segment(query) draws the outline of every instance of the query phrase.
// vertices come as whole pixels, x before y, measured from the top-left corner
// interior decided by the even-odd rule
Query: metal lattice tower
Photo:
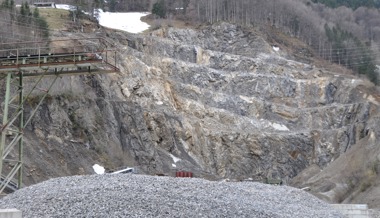
[[[13,44],[0,44],[3,47],[9,47],[9,49],[0,50],[0,79],[4,84],[3,90],[6,90],[3,96],[2,110],[0,114],[2,121],[0,128],[1,133],[0,144],[0,171],[1,175],[0,182],[0,193],[14,191],[22,187],[23,143],[24,129],[28,125],[53,86],[58,77],[65,75],[79,75],[95,73],[107,73],[118,72],[119,70],[116,66],[116,51],[114,46],[101,38],[86,38],[84,39],[69,39],[52,41],[49,46],[44,46],[47,42],[29,42]],[[27,99],[37,91],[41,93],[36,105],[31,111],[28,117],[24,117],[24,106]],[[38,78],[35,83],[25,96],[24,78],[31,77]],[[41,89],[38,87],[46,76],[53,76],[54,78],[47,88]],[[35,45],[32,47],[27,47],[31,45]]]

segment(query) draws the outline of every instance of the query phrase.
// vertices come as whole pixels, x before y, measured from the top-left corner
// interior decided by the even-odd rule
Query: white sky
[[[100,8],[98,11],[98,16],[99,24],[102,26],[114,29],[126,31],[132,33],[140,33],[146,30],[150,27],[147,23],[141,21],[140,18],[149,14],[148,12],[129,12],[123,13],[103,12]],[[74,7],[73,6],[62,4],[56,4],[57,8],[66,10],[70,10]]]

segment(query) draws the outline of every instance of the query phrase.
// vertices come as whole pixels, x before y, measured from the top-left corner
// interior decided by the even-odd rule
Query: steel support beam
[[[10,88],[12,73],[8,73],[6,77],[5,87],[6,87],[4,103],[3,116],[3,118],[1,130],[0,151],[0,156],[3,160],[3,155],[6,141],[6,137],[7,131],[6,131],[8,123],[9,102],[10,96]],[[4,172],[2,171],[3,167],[3,162],[1,159],[0,164],[0,172]]]
[[[20,49],[20,44],[31,45],[35,44],[30,42],[24,42],[15,44],[7,44],[7,47],[14,45],[14,49],[1,50],[2,54],[7,54],[16,50],[16,56],[4,56],[0,57],[0,80],[5,81],[5,86],[4,101],[0,108],[2,107],[2,123],[0,127],[1,134],[0,143],[0,194],[5,190],[8,192],[17,190],[22,187],[22,183],[23,176],[22,172],[23,158],[23,139],[25,127],[29,124],[41,105],[59,76],[64,75],[81,75],[99,73],[108,73],[121,72],[117,67],[117,49],[108,49],[109,46],[114,47],[114,45],[101,38],[84,38],[82,39],[75,39],[75,42],[86,47],[81,51],[77,51],[76,46],[60,47],[40,47],[30,48],[23,46]],[[24,106],[27,99],[35,95],[33,92],[38,90],[43,92],[38,102],[30,112],[29,117],[24,117]],[[24,96],[24,85],[23,80],[28,77],[39,77],[35,83],[28,92]],[[40,83],[45,76],[55,76],[49,87],[45,90],[39,89]],[[65,50],[67,53],[55,53],[55,51]],[[74,39],[69,40],[54,40],[63,42],[67,41],[74,41]],[[38,42],[40,43],[44,44],[47,42]],[[41,55],[41,51],[46,52]]]
[[[1,194],[4,190],[13,191],[22,187],[22,180],[23,176],[22,172],[23,158],[23,136],[25,127],[30,123],[33,117],[55,83],[58,77],[58,73],[46,90],[39,89],[38,86],[45,75],[40,76],[26,96],[24,96],[24,88],[23,84],[24,76],[23,72],[16,73],[12,72],[7,74],[6,81],[6,88],[3,112],[3,120],[1,129],[0,152],[1,161],[0,162],[0,171],[1,175],[0,182],[0,192]],[[27,118],[24,117],[24,105],[27,99],[32,95],[34,91],[38,91],[43,92],[42,96]],[[17,99],[17,105],[12,105],[16,103]]]
[[[23,166],[22,168],[23,160],[23,141],[24,123],[24,109],[23,88],[23,72],[20,72],[19,75],[19,107],[18,109],[20,114],[19,117],[19,133],[21,137],[20,138],[18,141],[19,158],[19,162],[21,165],[19,170],[18,171],[18,185],[17,183],[18,188],[21,188],[22,186],[22,174]]]
[[[22,179],[22,154],[23,132],[24,123],[23,122],[23,77],[22,73],[8,73],[6,79],[6,86],[3,114],[3,119],[1,132],[0,151],[0,158],[1,156],[0,167],[1,176],[0,185],[0,194],[6,189],[11,190],[21,187]],[[14,158],[6,159],[13,150],[17,150],[17,154],[12,154]],[[19,180],[17,186],[12,180],[17,174]],[[12,182],[12,188],[9,187]],[[18,103],[17,105],[13,105],[14,103]]]

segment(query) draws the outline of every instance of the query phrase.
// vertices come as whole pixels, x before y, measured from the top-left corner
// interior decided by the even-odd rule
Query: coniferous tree
[[[39,11],[37,7],[36,7],[33,12],[33,17],[35,18],[39,17]]]
[[[325,25],[325,31],[328,39],[331,44],[331,50],[329,59],[337,64],[345,66],[351,69],[360,74],[366,75],[368,79],[372,82],[377,85],[379,82],[377,73],[375,72],[376,68],[375,63],[373,59],[373,55],[370,49],[363,44],[360,40],[347,31],[343,30],[339,27],[334,27],[330,28],[326,23]]]
[[[161,0],[157,2],[153,5],[152,13],[162,18],[165,18],[166,16],[167,11],[166,7],[165,0]]]
[[[377,0],[335,0],[312,0],[312,2],[317,3],[321,3],[328,6],[329,7],[336,8],[341,6],[345,6],[354,9],[356,9],[360,7],[380,7],[380,2]]]

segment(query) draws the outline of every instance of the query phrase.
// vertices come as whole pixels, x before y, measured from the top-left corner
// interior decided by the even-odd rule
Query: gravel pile
[[[274,186],[250,182],[213,182],[200,179],[161,177],[137,175],[113,174],[115,175],[100,175],[65,177],[49,180],[39,184],[24,188],[1,199],[0,208],[17,208],[23,212],[23,217],[314,217],[344,217],[336,211],[327,204],[317,199],[304,191],[284,186]]]

